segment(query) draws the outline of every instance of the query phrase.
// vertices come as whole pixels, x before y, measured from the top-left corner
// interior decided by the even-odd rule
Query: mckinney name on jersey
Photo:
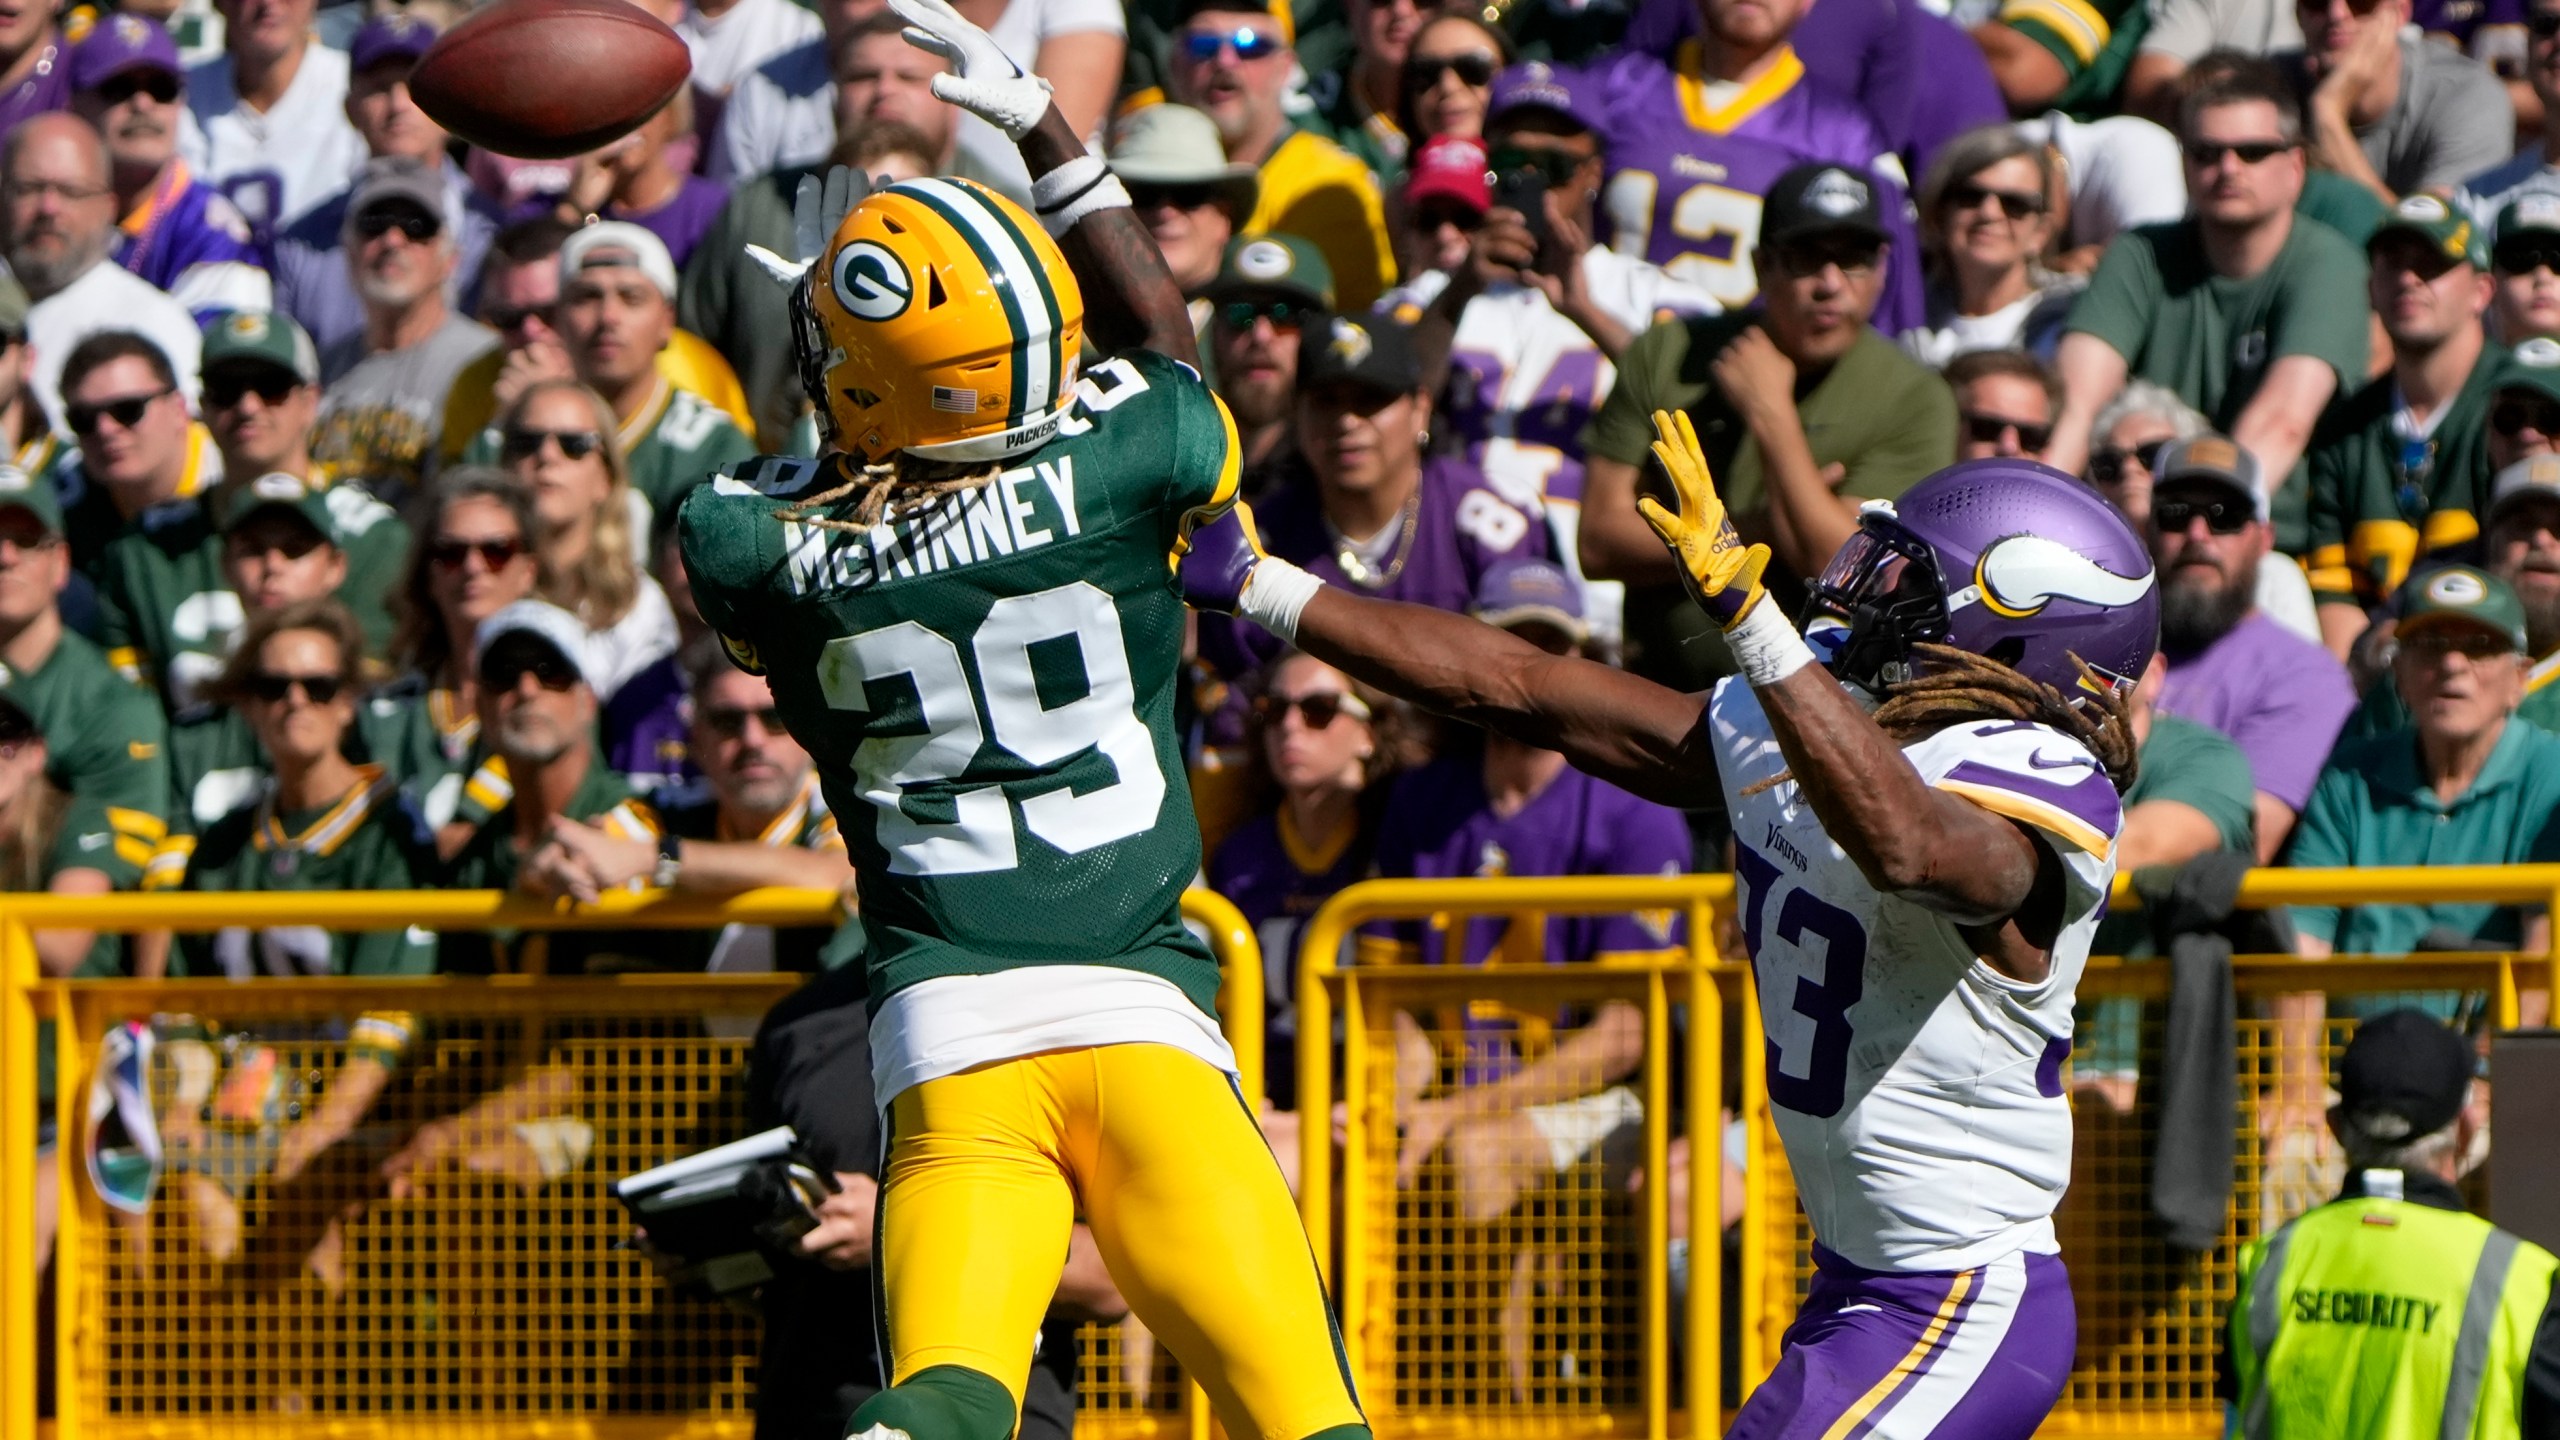
[[[784,722],[812,755],[859,877],[875,1025],[875,1067],[883,1103],[908,1085],[981,1063],[1068,1045],[1160,1040],[1231,1066],[1213,1019],[1217,966],[1179,921],[1179,893],[1199,871],[1199,841],[1171,711],[1185,620],[1169,559],[1189,527],[1233,501],[1241,459],[1232,419],[1187,365],[1143,351],[1091,366],[1050,443],[1010,462],[989,482],[915,505],[863,530],[778,519],[775,512],[841,483],[847,459],[758,459],[733,467],[687,497],[679,526],[699,608],[741,664],[767,675]],[[842,521],[850,500],[817,507],[816,516]],[[1041,966],[1036,985],[995,976]]]

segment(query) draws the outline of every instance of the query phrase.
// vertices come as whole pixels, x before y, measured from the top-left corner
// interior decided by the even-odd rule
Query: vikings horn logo
[[[1995,613],[2014,618],[2037,614],[2055,600],[2070,600],[2104,608],[2133,603],[2151,590],[2157,577],[2147,568],[2140,576],[2127,577],[2111,572],[2071,547],[2042,536],[2022,533],[2002,538],[1984,551],[1978,560],[1972,588]],[[1958,597],[1949,609],[1957,608],[1963,597]]]

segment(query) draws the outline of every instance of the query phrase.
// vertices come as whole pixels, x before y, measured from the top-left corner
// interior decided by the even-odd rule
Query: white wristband
[[[1265,557],[1256,562],[1238,602],[1237,614],[1284,641],[1294,643],[1300,615],[1325,582],[1291,563],[1274,557]]]
[[[1131,199],[1119,177],[1108,170],[1100,159],[1088,154],[1069,161],[1035,180],[1032,187],[1033,204],[1050,236],[1058,239],[1085,217],[1104,209],[1130,207]]]
[[[1814,661],[1813,653],[1771,598],[1764,595],[1735,628],[1725,633],[1727,641],[1745,679],[1756,688],[1777,684]]]

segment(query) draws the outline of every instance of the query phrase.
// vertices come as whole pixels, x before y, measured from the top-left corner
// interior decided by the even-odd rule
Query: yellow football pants
[[[890,1149],[881,1193],[877,1253],[894,1382],[928,1367],[956,1364],[997,1379],[1012,1393],[1017,1418],[1037,1330],[1054,1294],[1079,1204],[1112,1276],[1132,1309],[1202,1385],[1235,1440],[1301,1440],[1331,1427],[1363,1424],[1304,1230],[1275,1159],[1227,1074],[1168,1045],[1129,1044],[1037,1054],[927,1081],[905,1090],[891,1103]]]

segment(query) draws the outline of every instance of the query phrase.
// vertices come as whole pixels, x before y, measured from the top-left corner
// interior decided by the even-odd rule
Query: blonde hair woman
[[[553,378],[531,385],[500,418],[503,467],[531,489],[539,525],[537,594],[578,616],[588,631],[588,666],[599,702],[609,699],[627,680],[676,649],[680,637],[667,596],[641,564],[640,538],[648,526],[646,502],[635,503],[626,462],[615,441],[615,416],[601,396],[574,380]]]

